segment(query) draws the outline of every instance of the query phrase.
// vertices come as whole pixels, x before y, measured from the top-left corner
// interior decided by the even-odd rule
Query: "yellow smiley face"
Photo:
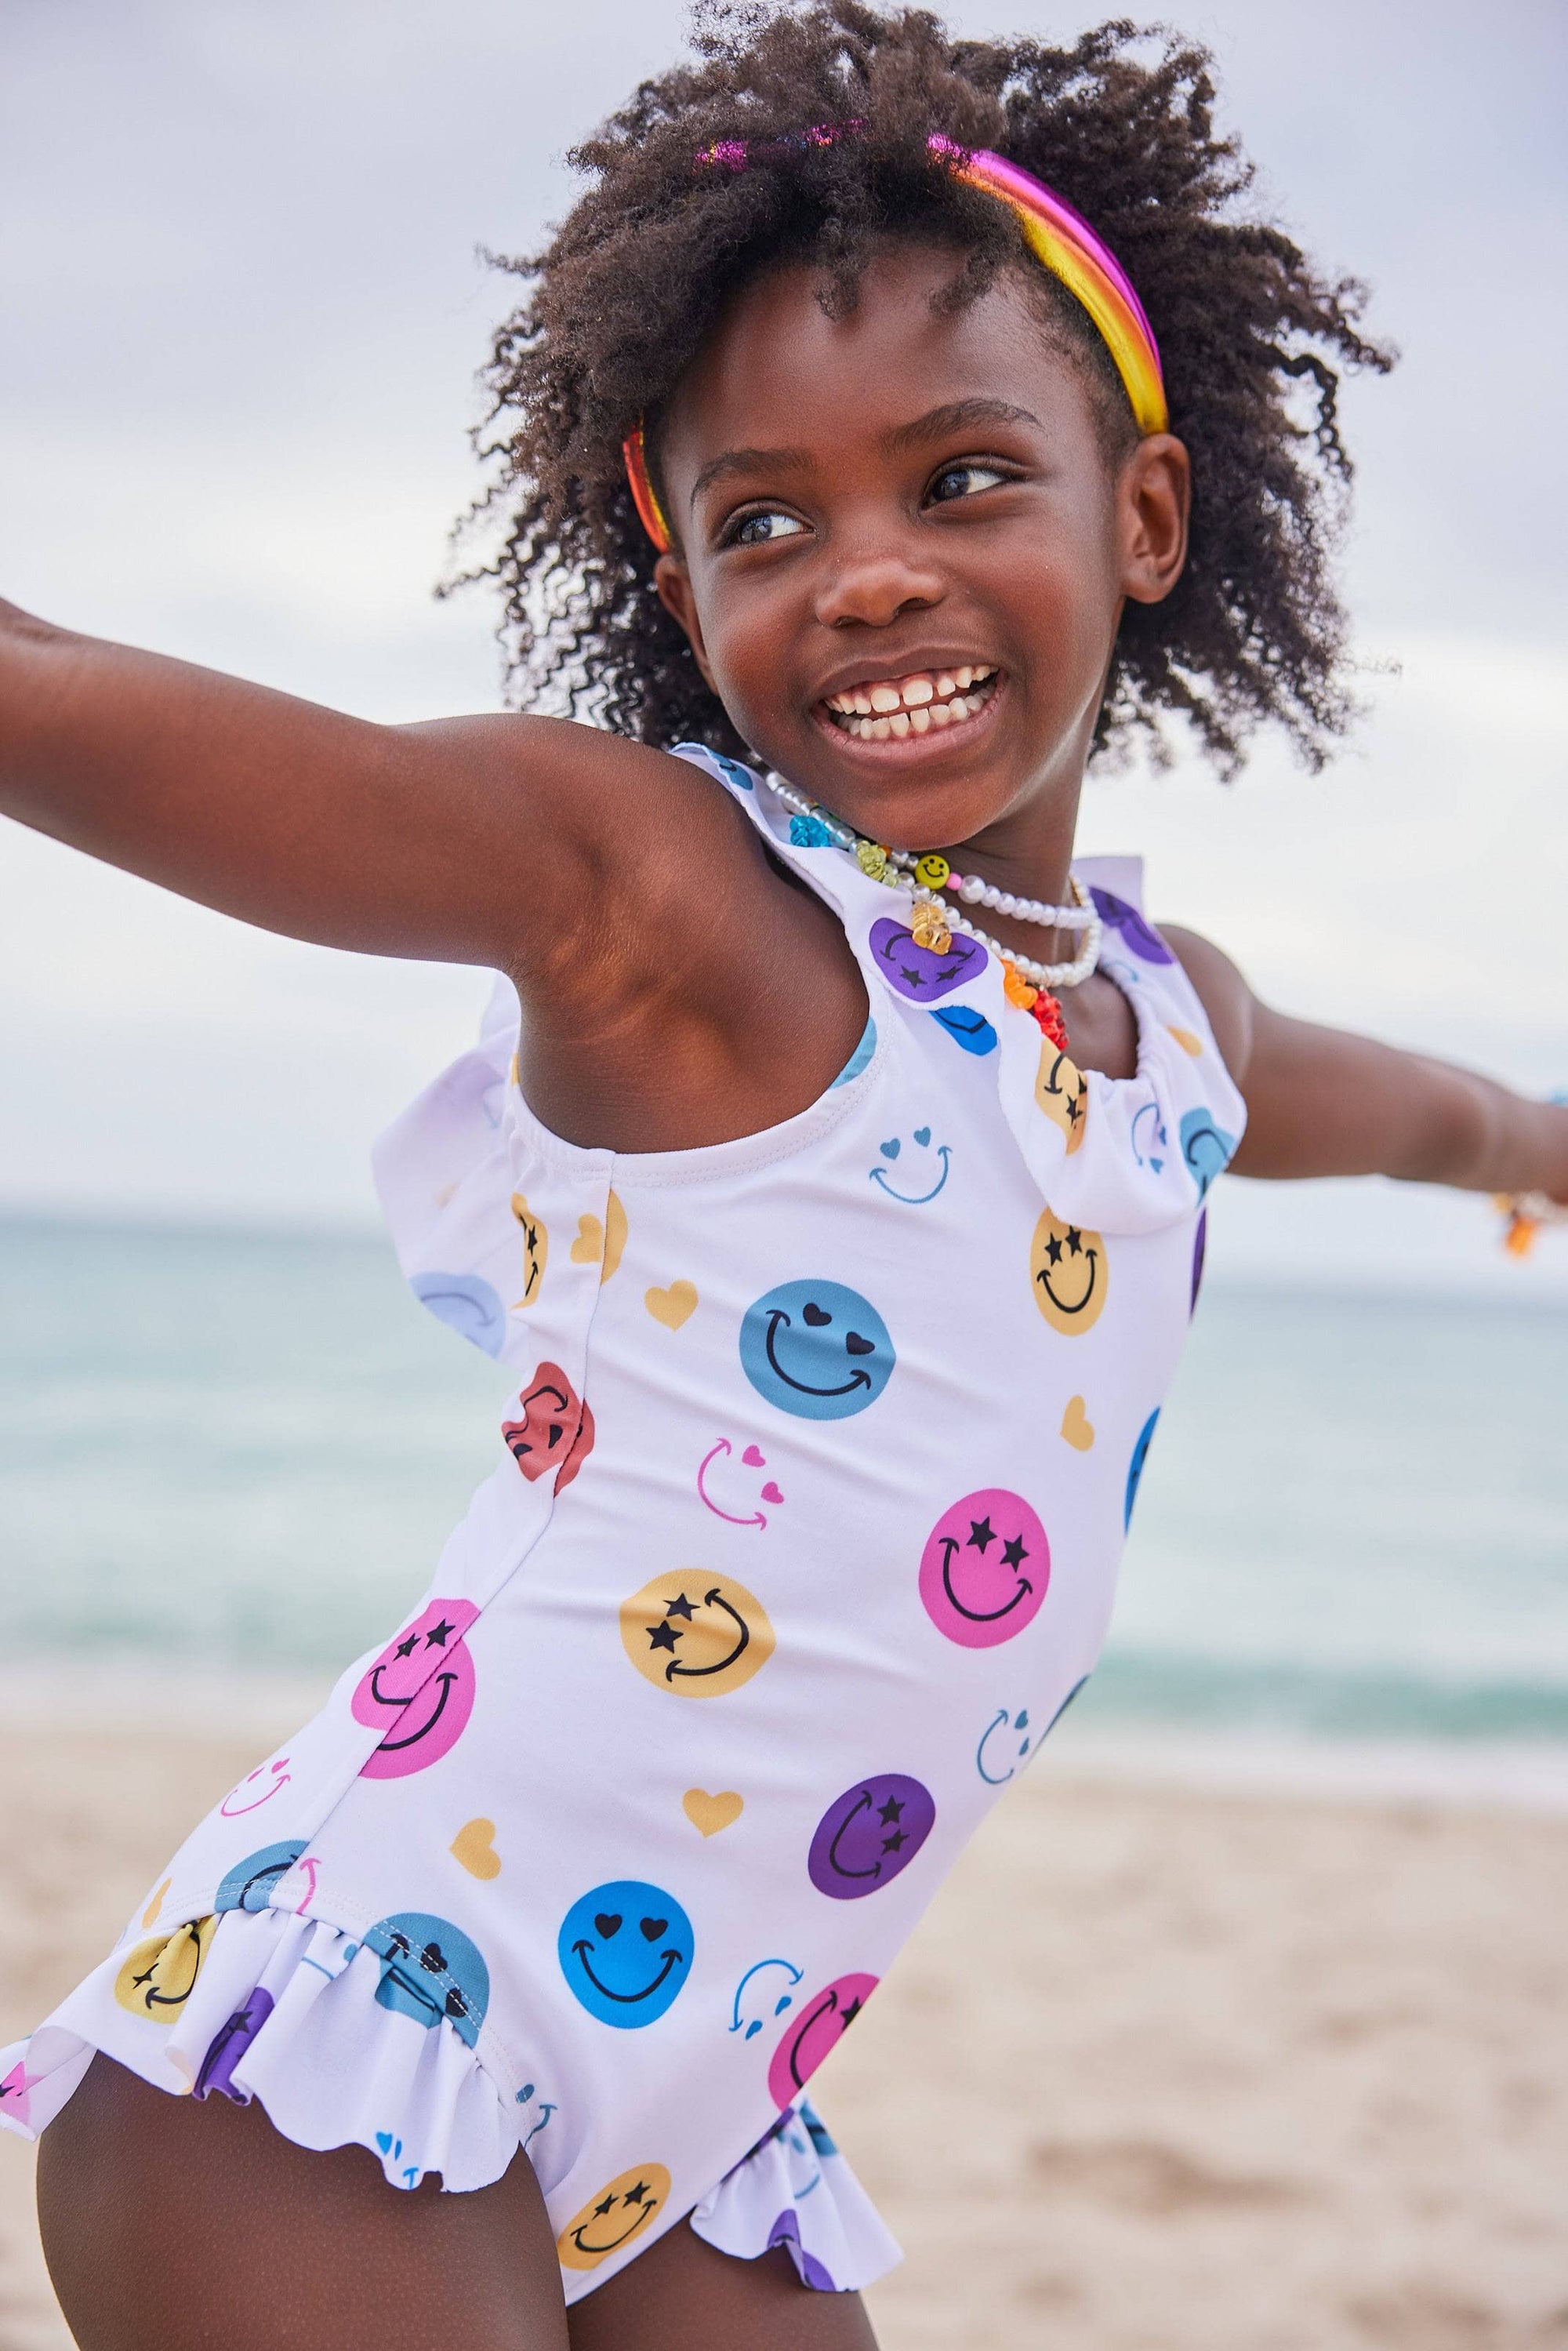
[[[645,2231],[656,2213],[664,2208],[670,2195],[671,2179],[666,2168],[655,2163],[628,2169],[611,2181],[568,2222],[557,2239],[558,2258],[564,2268],[589,2271]]]
[[[688,1698],[730,1693],[749,1680],[773,1653],[776,1636],[759,1601],[734,1578],[699,1570],[673,1572],[653,1579],[620,1607],[622,1640],[631,1661],[652,1685]]]
[[[178,1927],[172,1934],[155,1936],[137,1945],[121,1966],[114,1983],[116,2002],[131,2013],[162,2023],[172,2023],[193,1990],[216,1927],[216,1916],[208,1916]]]
[[[1036,1104],[1066,1137],[1067,1156],[1080,1149],[1086,1127],[1089,1096],[1087,1081],[1068,1055],[1047,1039],[1042,1047],[1034,1091]]]
[[[1053,1329],[1066,1335],[1080,1334],[1093,1326],[1103,1311],[1108,1289],[1108,1269],[1103,1239],[1098,1232],[1059,1221],[1049,1209],[1042,1214],[1035,1229],[1030,1252],[1031,1283],[1037,1307]]]
[[[523,1245],[523,1283],[521,1294],[514,1303],[515,1311],[532,1306],[538,1296],[545,1272],[549,1251],[549,1232],[543,1219],[531,1210],[524,1194],[515,1192],[511,1196],[511,1211],[520,1228]]]

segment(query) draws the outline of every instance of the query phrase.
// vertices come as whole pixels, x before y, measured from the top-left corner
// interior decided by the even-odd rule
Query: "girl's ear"
[[[1124,465],[1116,487],[1122,561],[1121,587],[1125,596],[1142,603],[1157,603],[1168,596],[1182,573],[1186,557],[1191,490],[1189,456],[1184,444],[1170,434],[1159,434],[1143,439]]]
[[[701,675],[711,692],[718,692],[706,656],[701,624],[686,566],[681,557],[667,553],[660,556],[655,567],[654,583],[660,601],[683,629],[689,641]]]

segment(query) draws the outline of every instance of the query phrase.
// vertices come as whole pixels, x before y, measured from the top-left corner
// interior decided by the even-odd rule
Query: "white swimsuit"
[[[1206,1188],[1232,1151],[1245,1115],[1184,972],[1138,912],[1134,862],[1084,863],[1107,925],[1102,962],[1137,1015],[1137,1075],[1082,1077],[1006,996],[998,961],[962,934],[944,958],[914,945],[904,899],[873,883],[747,769],[686,747],[842,921],[872,1002],[862,1046],[818,1102],[766,1133],[697,1150],[624,1156],[562,1143],[533,1118],[515,1082],[517,999],[503,981],[478,1048],[441,1076],[379,1145],[376,1172],[404,1270],[429,1308],[518,1374],[493,1471],[444,1549],[427,1599],[383,1648],[350,1667],[319,1716],[245,1779],[188,1839],[111,1955],[25,2043],[0,2053],[0,2120],[35,2133],[65,2104],[97,2049],[169,2091],[259,2097],[277,2126],[303,2146],[372,2147],[393,2183],[481,2187],[525,2147],[549,2202],[568,2301],[590,2291],[685,2215],[714,2244],[749,2256],[783,2241],[808,2285],[858,2288],[890,2266],[897,2250],[807,2105],[802,2085],[863,2005],[977,1823],[1091,1672],[1105,1633],[1124,1527],[1197,1287]]]

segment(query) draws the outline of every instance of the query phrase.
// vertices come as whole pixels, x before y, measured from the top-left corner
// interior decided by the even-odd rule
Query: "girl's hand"
[[[1396,1050],[1350,1033],[1287,1018],[1259,1001],[1227,956],[1197,935],[1173,929],[1165,932],[1204,1003],[1223,1056],[1248,1104],[1249,1124],[1232,1166],[1239,1174],[1275,1179],[1369,1173],[1501,1196],[1538,1192],[1568,1206],[1568,1108],[1528,1100],[1461,1066]]]

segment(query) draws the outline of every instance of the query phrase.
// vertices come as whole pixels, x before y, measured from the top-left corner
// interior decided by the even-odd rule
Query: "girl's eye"
[[[933,502],[950,502],[1000,485],[1009,477],[994,467],[972,460],[946,467],[933,482],[929,495]]]
[[[768,510],[746,516],[727,535],[727,543],[735,546],[757,546],[769,543],[802,532],[805,527],[799,519],[779,510]]]

